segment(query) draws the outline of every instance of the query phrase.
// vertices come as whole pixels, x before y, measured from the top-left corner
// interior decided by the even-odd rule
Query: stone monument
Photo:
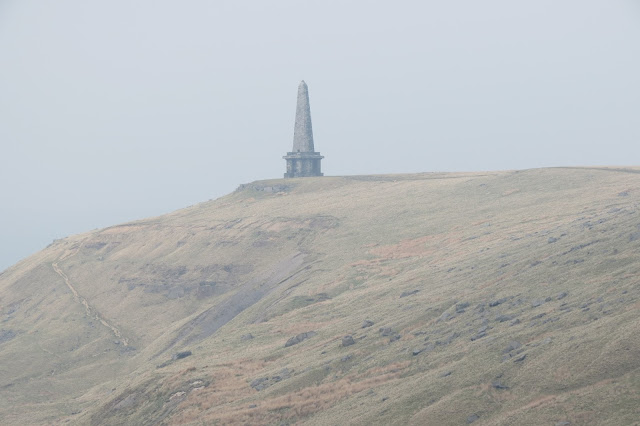
[[[307,84],[302,80],[298,87],[298,93],[294,132],[293,150],[283,157],[286,161],[286,169],[285,178],[322,176],[321,169],[321,161],[324,157],[318,152],[314,152],[314,146],[310,108]]]

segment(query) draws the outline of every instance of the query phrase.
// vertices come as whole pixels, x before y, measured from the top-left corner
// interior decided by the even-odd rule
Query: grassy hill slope
[[[289,424],[512,424],[632,424],[639,418],[640,300],[640,168],[560,168],[502,172],[333,177],[264,181],[243,186],[230,195],[169,214],[62,239],[0,274],[0,424]]]

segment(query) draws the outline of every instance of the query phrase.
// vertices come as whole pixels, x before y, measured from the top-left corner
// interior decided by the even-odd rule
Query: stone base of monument
[[[324,157],[317,152],[288,152],[286,156],[282,157],[287,161],[287,170],[284,176],[285,178],[304,177],[323,176],[321,169],[321,161]]]

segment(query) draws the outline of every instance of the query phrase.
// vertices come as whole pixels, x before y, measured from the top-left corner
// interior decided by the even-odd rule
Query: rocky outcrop
[[[307,332],[301,333],[287,340],[286,344],[285,342],[285,347],[289,347],[297,344],[303,341],[304,340],[314,336],[317,334],[315,331],[311,331]]]

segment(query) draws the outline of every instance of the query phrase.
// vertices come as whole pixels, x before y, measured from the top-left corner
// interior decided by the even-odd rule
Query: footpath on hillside
[[[90,305],[86,298],[82,297],[73,285],[66,274],[62,271],[57,262],[53,262],[52,266],[54,270],[63,280],[72,293],[75,300],[83,305],[87,316],[100,322],[104,326],[111,330],[115,337],[119,339],[125,347],[128,346],[128,341],[116,327],[108,322],[95,308]],[[61,257],[58,261],[71,256],[78,252],[77,251],[70,256]]]

